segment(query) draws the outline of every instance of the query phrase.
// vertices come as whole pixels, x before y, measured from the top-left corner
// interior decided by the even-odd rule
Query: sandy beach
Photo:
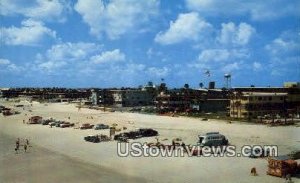
[[[28,120],[29,116],[39,115],[45,118],[54,117],[52,118],[74,122],[76,127],[83,123],[104,123],[110,125],[117,123],[119,128],[126,127],[130,130],[140,128],[153,128],[159,132],[159,139],[169,139],[163,142],[171,145],[171,139],[179,137],[187,144],[196,144],[197,135],[212,131],[218,131],[226,136],[232,144],[240,148],[244,145],[277,145],[279,149],[279,154],[286,154],[294,150],[300,150],[300,132],[299,127],[292,126],[278,127],[272,127],[236,122],[229,124],[224,121],[209,120],[205,122],[195,118],[159,116],[134,113],[106,112],[88,109],[82,109],[78,111],[74,104],[60,103],[46,104],[34,103],[32,107],[26,102],[20,102],[25,105],[25,111],[21,108],[16,108],[21,114],[5,117],[0,115],[0,141],[1,149],[0,154],[0,179],[6,182],[132,182],[241,182],[245,183],[258,182],[282,183],[284,179],[266,175],[267,165],[267,159],[263,158],[252,159],[247,157],[141,157],[118,157],[117,152],[117,141],[96,144],[85,142],[83,136],[102,133],[108,135],[108,130],[97,131],[93,130],[82,130],[71,128],[49,128],[49,126],[23,124],[23,119]],[[15,138],[30,139],[32,146],[27,153],[14,154]],[[141,142],[156,142],[154,137],[133,140]],[[258,176],[250,176],[251,167],[256,167]],[[13,106],[14,103],[1,102],[6,106]],[[294,178],[293,182],[300,182],[299,179]]]

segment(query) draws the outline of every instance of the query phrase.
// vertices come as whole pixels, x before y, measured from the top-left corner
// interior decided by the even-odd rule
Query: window
[[[269,100],[270,101],[272,101],[272,97],[270,95]]]
[[[262,97],[258,97],[258,100],[261,101],[262,99]]]

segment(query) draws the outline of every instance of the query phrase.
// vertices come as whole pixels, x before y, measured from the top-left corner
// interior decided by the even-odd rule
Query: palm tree
[[[184,84],[184,88],[187,89],[189,89],[189,84]]]
[[[199,84],[200,89],[201,87],[202,89],[204,85],[201,81]]]

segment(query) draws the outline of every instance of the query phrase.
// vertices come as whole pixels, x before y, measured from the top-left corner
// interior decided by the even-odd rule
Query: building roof
[[[289,93],[285,93],[269,92],[242,92],[243,96],[287,96],[288,94]]]

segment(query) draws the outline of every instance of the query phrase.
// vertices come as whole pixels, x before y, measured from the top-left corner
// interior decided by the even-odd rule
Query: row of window
[[[257,100],[260,101],[272,101],[273,99],[273,97],[271,96],[267,96],[263,97],[259,96],[260,97],[242,97],[242,100],[246,100],[253,101]],[[286,97],[282,96],[278,99],[282,101],[286,99]]]

